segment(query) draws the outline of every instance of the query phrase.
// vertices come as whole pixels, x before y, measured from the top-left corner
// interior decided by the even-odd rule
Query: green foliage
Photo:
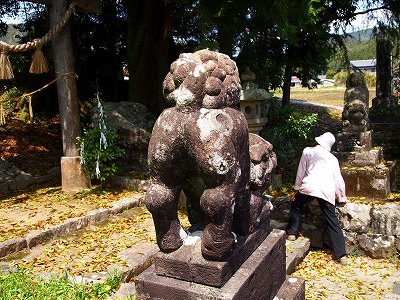
[[[326,78],[329,79],[333,79],[335,74],[336,74],[336,71],[329,69],[326,71]]]
[[[311,131],[312,126],[316,123],[318,115],[315,113],[309,114],[290,106],[284,108],[272,107],[269,112],[268,126],[261,131],[260,135],[272,144],[278,159],[278,167],[282,168],[283,167],[294,170],[298,162],[296,154],[301,153],[302,148],[304,147]]]
[[[361,60],[372,59],[376,57],[376,41],[374,40],[369,40],[371,41],[360,42],[352,44],[349,45],[348,54],[349,61],[350,60]]]
[[[343,71],[336,73],[333,78],[335,79],[335,85],[340,86],[346,86],[346,80],[350,73],[349,71]],[[371,87],[371,88],[375,87],[376,83],[376,76],[372,73],[364,71],[363,71],[365,83],[366,83],[367,87]]]
[[[115,130],[107,129],[104,135],[107,141],[107,147],[103,148],[99,145],[100,137],[102,136],[102,132],[99,126],[88,130],[84,130],[84,133],[82,137],[78,137],[79,148],[85,164],[89,168],[90,177],[93,179],[98,179],[102,181],[109,177],[117,173],[117,167],[115,163],[115,160],[124,154],[124,150],[116,146],[117,134]]]
[[[11,24],[9,24],[7,30],[8,28],[6,35],[4,36],[0,36],[0,41],[2,41],[8,44],[18,44],[18,39],[16,38],[19,34],[20,36],[20,31]]]
[[[103,109],[98,92],[96,98],[98,115],[95,119],[96,125],[92,128],[85,130],[82,137],[78,137],[79,149],[84,164],[88,167],[91,179],[97,179],[101,181],[106,180],[104,179],[117,173],[117,167],[115,163],[115,160],[124,154],[124,150],[118,147],[116,143],[118,136],[115,130],[107,128],[104,118]]]
[[[347,71],[340,71],[342,72],[338,72],[334,75],[335,85],[340,86],[346,86],[346,81],[349,74],[349,72]]]
[[[23,121],[27,121],[31,118],[30,115],[30,106],[28,97],[21,97],[22,92],[16,87],[9,88],[5,87],[5,91],[0,95],[0,106],[2,110],[0,117],[4,120],[9,116],[13,114]]]
[[[369,72],[362,72],[364,73],[364,77],[367,87],[368,87],[372,88],[376,86],[376,76],[373,74]]]
[[[15,271],[9,273],[5,273],[0,270],[0,300],[17,299],[32,300],[36,299],[45,300],[51,300],[55,299],[62,300],[76,299],[74,300],[87,299],[107,299],[117,288],[121,281],[121,277],[115,273],[110,275],[103,284],[89,284],[79,285],[70,281],[67,275],[56,277],[51,277],[50,279],[46,280],[32,274],[29,270],[20,268]]]
[[[17,87],[12,87],[12,88],[5,90],[0,96],[0,101],[2,104],[4,109],[9,110],[9,109],[13,109],[17,102],[17,95],[18,97],[21,93]]]
[[[351,250],[349,254],[349,256],[354,257],[359,257],[363,255],[363,254],[359,248],[356,246],[358,245],[354,246]]]

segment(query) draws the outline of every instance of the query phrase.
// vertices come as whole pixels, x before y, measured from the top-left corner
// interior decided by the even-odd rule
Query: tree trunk
[[[282,95],[282,108],[286,107],[290,105],[290,97],[291,81],[293,70],[293,64],[291,60],[289,54],[290,56],[289,50],[288,52],[286,62],[284,75],[282,89],[283,94]]]
[[[81,135],[80,117],[77,92],[73,52],[69,24],[67,23],[63,29],[52,39],[52,47],[54,58],[54,65],[56,76],[64,75],[57,82],[58,97],[60,114],[64,156],[79,156],[76,137]],[[58,24],[63,17],[66,11],[68,5],[66,0],[53,0],[54,4],[50,7],[50,26],[52,27]]]
[[[61,171],[62,187],[64,191],[75,191],[90,188],[90,182],[88,174],[84,168],[79,164],[79,153],[77,143],[77,137],[81,135],[80,115],[77,92],[75,72],[71,36],[68,22],[63,29],[58,34],[53,37],[52,44],[55,74],[60,77],[57,81],[57,88],[59,107],[64,157],[61,160]],[[68,6],[68,0],[54,0],[53,4],[50,8],[50,23],[51,27],[57,25],[64,15]]]
[[[130,85],[128,99],[133,102],[138,102],[144,104],[154,116],[158,116],[164,107],[162,101],[162,82],[169,69],[169,60],[170,46],[172,39],[172,27],[174,11],[174,5],[160,0],[149,0],[145,1],[128,1],[128,50],[127,54],[128,58],[129,80]]]

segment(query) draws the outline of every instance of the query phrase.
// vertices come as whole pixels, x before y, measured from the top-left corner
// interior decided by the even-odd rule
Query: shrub
[[[328,69],[326,73],[326,79],[333,79],[335,74],[336,74],[336,71],[329,69]]]
[[[335,81],[335,85],[340,86],[346,86],[346,81],[349,74],[349,72],[347,71],[343,71],[336,73],[333,77]]]
[[[372,88],[376,86],[376,75],[370,72],[363,72],[365,81],[367,86],[368,87]]]
[[[315,113],[309,114],[293,107],[281,108],[275,107],[271,107],[269,114],[269,118],[268,123],[261,132],[260,135],[272,144],[278,160],[278,169],[287,171],[291,170],[287,173],[294,173],[298,163],[296,155],[301,152],[304,147],[311,132],[312,126],[316,123],[318,115]],[[292,180],[292,178],[288,178],[288,180]]]
[[[117,171],[117,167],[115,163],[116,159],[120,157],[124,154],[124,150],[120,148],[115,144],[118,136],[115,130],[107,128],[104,118],[102,105],[98,95],[97,96],[97,104],[99,115],[95,120],[96,124],[94,128],[86,129],[82,137],[78,137],[79,148],[83,162],[88,168],[91,179],[97,179],[101,181],[105,180],[109,176],[115,175]]]
[[[19,97],[18,96],[22,93],[15,87],[12,88],[7,90],[3,92],[0,96],[0,125],[5,123],[7,116],[13,112],[16,105],[17,105]]]
[[[347,78],[350,73],[351,72],[346,71],[343,71],[336,73],[333,78],[335,79],[335,84],[338,86],[346,86],[346,82]],[[367,86],[368,87],[373,88],[371,87],[375,87],[376,83],[376,75],[370,72],[363,71],[364,79]]]

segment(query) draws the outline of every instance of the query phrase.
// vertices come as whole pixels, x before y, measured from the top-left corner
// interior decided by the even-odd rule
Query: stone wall
[[[363,254],[375,258],[383,258],[393,256],[400,251],[400,204],[390,203],[382,205],[375,205],[348,203],[342,207],[337,207],[337,215],[345,236],[346,246],[348,254]],[[312,247],[320,248],[329,247],[331,242],[324,220],[318,205],[310,204],[305,206],[301,221],[300,233],[309,238]],[[278,197],[270,199],[274,207],[271,213],[271,218],[276,221],[274,223],[276,228],[284,229],[288,220],[290,208],[291,198],[287,197]]]
[[[11,163],[0,159],[0,193],[5,193],[9,191],[14,191],[18,190],[25,189],[34,184],[38,184],[46,182],[55,181],[60,181],[61,175],[59,166],[49,170],[46,175],[34,176],[19,169]]]

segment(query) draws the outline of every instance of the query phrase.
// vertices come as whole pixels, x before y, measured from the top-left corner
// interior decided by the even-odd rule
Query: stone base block
[[[300,279],[294,284],[286,280],[286,274],[285,261],[286,257],[285,244],[285,235],[284,231],[278,230],[273,230],[261,244],[250,256],[227,282],[221,288],[186,281],[156,274],[154,267],[148,269],[137,277],[136,284],[137,300],[150,299],[168,300],[187,299],[214,299],[212,300],[245,299],[255,300],[264,299],[272,299],[278,294],[285,295],[285,299],[304,299],[304,281]]]
[[[270,233],[269,218],[259,230],[246,237],[242,236],[237,236],[237,242],[234,251],[227,261],[220,262],[216,261],[210,261],[203,258],[201,252],[201,239],[194,245],[187,246],[185,245],[173,252],[168,254],[160,252],[157,255],[155,261],[155,269],[157,274],[176,278],[188,281],[212,286],[221,287],[254,251]]]
[[[347,131],[343,131],[338,133],[336,137],[337,141],[336,146],[338,152],[343,152],[364,151],[368,151],[372,149],[372,131],[363,131],[357,132]]]
[[[81,157],[78,156],[74,157],[61,157],[61,172],[62,190],[66,192],[77,192],[81,190],[90,189],[91,185],[90,179],[88,171],[86,167],[80,163]]]
[[[366,197],[370,199],[384,199],[388,197],[390,193],[395,187],[396,172],[395,171],[395,162],[388,162],[385,164],[380,164],[375,166],[355,167],[342,167],[341,170],[346,186],[346,195],[352,197]]]
[[[375,147],[377,148],[368,151],[364,151],[342,152],[331,152],[336,156],[339,161],[341,166],[375,166],[379,164],[383,161],[383,147]]]
[[[372,106],[371,110],[373,111],[379,109],[385,109],[389,110],[398,106],[398,100],[396,96],[392,95],[382,96],[384,95],[380,95],[372,99]]]
[[[274,298],[274,299],[281,300],[304,300],[305,298],[305,281],[303,278],[295,277],[288,277],[283,284]]]

